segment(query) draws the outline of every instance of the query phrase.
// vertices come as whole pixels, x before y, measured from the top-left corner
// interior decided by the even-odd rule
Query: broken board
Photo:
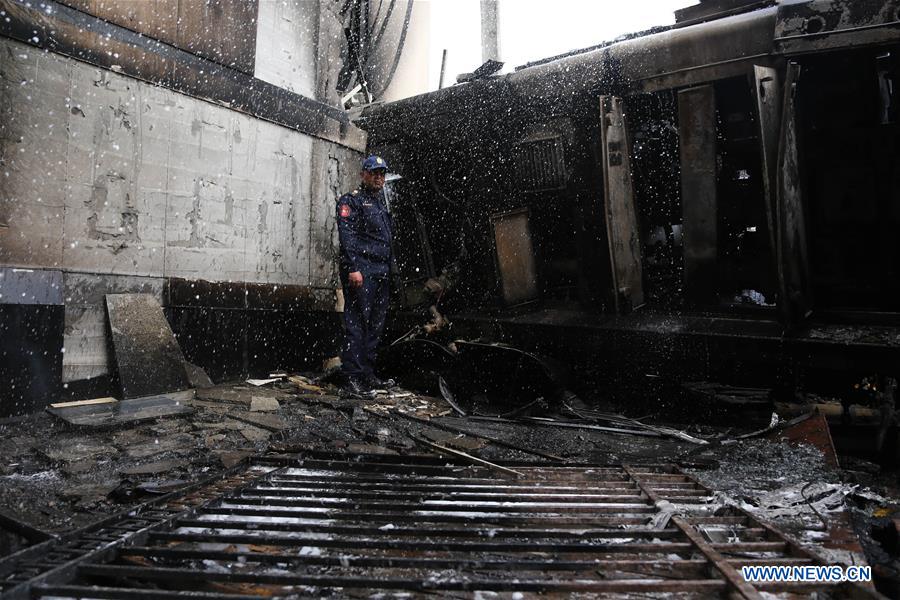
[[[187,404],[193,397],[193,390],[133,399],[112,403],[96,404],[59,408],[50,408],[46,410],[71,425],[80,427],[101,428],[111,427],[170,416],[191,414],[194,410]]]
[[[96,398],[92,399],[68,402],[56,403],[51,404],[50,407],[58,409],[61,408],[68,408],[80,406],[84,406],[102,404],[109,404],[117,402],[117,399],[110,397],[104,397],[102,398]]]
[[[169,393],[190,388],[190,384],[184,367],[185,359],[159,303],[150,294],[107,294],[106,300],[116,367],[123,398],[137,398]]]

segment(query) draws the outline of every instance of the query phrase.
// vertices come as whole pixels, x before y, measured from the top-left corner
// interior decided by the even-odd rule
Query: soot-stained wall
[[[202,334],[191,311],[230,310],[228,318],[216,321],[216,330],[237,325],[236,370],[214,369],[220,377],[241,376],[256,366],[265,369],[265,329],[286,321],[298,327],[280,336],[303,345],[303,323],[322,321],[297,317],[301,313],[332,312],[336,303],[334,198],[355,185],[365,136],[348,124],[319,136],[229,107],[226,101],[207,101],[100,66],[7,37],[0,37],[0,286],[16,272],[16,289],[29,289],[28,279],[43,283],[47,272],[57,273],[63,307],[58,338],[41,331],[45,376],[58,379],[58,387],[110,374],[103,296],[107,293],[140,292],[155,294],[175,325]],[[264,28],[265,49],[252,66],[273,85],[334,109],[337,93],[329,89],[340,66],[340,21],[330,8],[313,1],[294,6],[288,15],[268,10],[258,26],[256,16],[246,26]],[[214,284],[235,284],[244,296],[280,290],[278,302],[234,302]],[[188,306],[183,290],[196,280],[206,287],[204,302]],[[273,59],[270,46],[280,34],[291,51]],[[0,394],[0,418],[19,412]],[[194,361],[202,363],[204,345],[193,339]],[[14,297],[0,295],[0,309],[21,303]],[[245,311],[267,311],[250,320]],[[255,333],[246,331],[249,320],[258,327]]]

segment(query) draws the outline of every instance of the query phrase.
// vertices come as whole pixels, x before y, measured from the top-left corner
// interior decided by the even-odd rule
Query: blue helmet
[[[362,169],[365,171],[372,171],[382,169],[387,170],[388,168],[387,162],[382,158],[375,155],[371,155],[362,162]]]

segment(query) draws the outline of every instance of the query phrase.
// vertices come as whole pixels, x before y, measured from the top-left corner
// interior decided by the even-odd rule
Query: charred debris
[[[900,130],[897,107],[900,2],[745,2],[713,0],[679,12],[677,24],[498,74],[496,62],[437,92],[353,110],[352,121],[368,133],[368,150],[384,156],[397,172],[386,189],[397,232],[394,306],[379,365],[402,385],[361,399],[341,396],[334,367],[335,321],[319,324],[311,344],[322,369],[301,367],[243,341],[241,377],[209,377],[199,365],[209,345],[191,333],[189,314],[179,316],[140,293],[104,296],[114,371],[102,398],[67,396],[43,413],[0,423],[0,590],[14,594],[78,597],[82,585],[104,585],[109,598],[145,579],[165,593],[167,572],[192,591],[253,594],[379,587],[353,569],[376,566],[378,580],[409,590],[467,591],[480,588],[455,576],[469,569],[483,575],[510,557],[470,565],[436,537],[465,534],[396,528],[404,512],[476,485],[527,486],[519,495],[540,493],[544,484],[571,490],[598,473],[615,493],[638,494],[640,516],[608,517],[608,528],[650,527],[613,544],[656,584],[580,582],[584,591],[755,594],[732,578],[740,561],[873,565],[877,586],[850,590],[847,595],[895,595],[900,588],[897,397],[900,357],[900,249],[893,231],[900,225]],[[286,511],[321,506],[330,499],[373,510],[376,541],[342,538],[333,553],[297,537],[333,523],[298,524]],[[474,519],[486,527],[514,523],[517,515],[492,513],[475,497],[466,515],[426,515],[437,523]],[[560,581],[496,576],[484,589],[573,592]],[[550,537],[570,537],[554,512],[542,533],[499,530],[514,539],[543,534],[548,553],[575,551]],[[420,490],[426,476],[449,481],[450,491]],[[263,505],[268,493],[285,497],[303,483],[306,496]],[[363,491],[342,488],[364,469],[371,477]],[[360,542],[385,553],[346,558]],[[191,579],[190,568],[218,574],[202,586]],[[477,546],[466,551],[527,552],[527,548]],[[207,525],[212,514],[229,516],[216,533]],[[60,550],[43,564],[34,557],[43,547]],[[405,587],[391,578],[394,567],[408,569]],[[347,512],[334,518],[356,528],[360,519]],[[62,558],[93,563],[63,571]],[[248,558],[277,570],[247,571]],[[430,551],[448,552],[437,572]],[[610,574],[626,567],[603,554]],[[407,494],[389,507],[383,495]],[[522,563],[527,573],[552,567]],[[216,362],[235,359],[218,347]],[[301,547],[289,557],[272,548]],[[696,584],[711,569],[717,578]]]

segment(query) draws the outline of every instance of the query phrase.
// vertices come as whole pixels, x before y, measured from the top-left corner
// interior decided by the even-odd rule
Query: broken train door
[[[788,328],[799,324],[810,313],[809,269],[807,255],[806,212],[802,190],[798,151],[797,120],[795,101],[800,69],[798,64],[788,63],[783,89],[780,83],[780,75],[774,67],[754,66],[754,89],[756,98],[764,177],[764,195],[770,240],[779,293],[779,311],[783,322]]]
[[[805,206],[798,149],[798,125],[796,111],[796,99],[801,70],[800,64],[789,63],[786,71],[781,116],[780,135],[777,154],[775,186],[775,251],[780,295],[779,309],[786,326],[790,328],[803,322],[811,314],[811,298]]]
[[[763,190],[763,195],[768,233],[768,243],[771,250],[771,268],[777,279],[779,270],[776,250],[777,212],[776,191],[778,183],[778,153],[782,121],[781,117],[783,100],[780,75],[777,69],[769,66],[753,65],[753,86],[757,115],[757,124],[760,143]]]
[[[601,96],[601,140],[602,146],[604,207],[612,277],[614,302],[616,313],[625,313],[644,304],[640,239],[634,199],[630,161],[630,149],[624,115],[622,98],[612,96]]]

